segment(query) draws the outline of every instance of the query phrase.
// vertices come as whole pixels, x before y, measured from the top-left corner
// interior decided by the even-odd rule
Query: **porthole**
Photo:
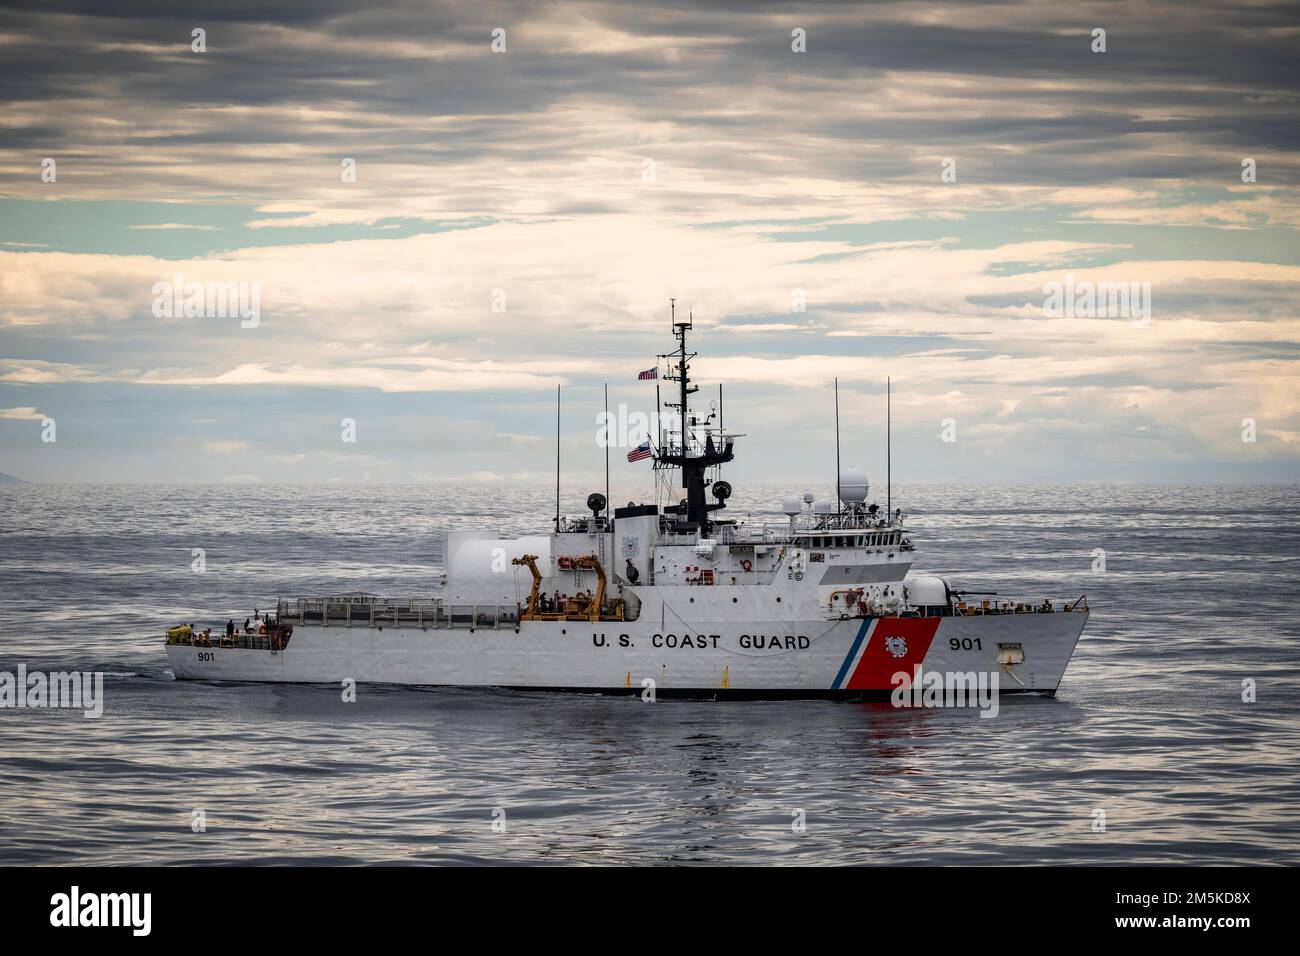
[[[732,598],[733,604],[738,602],[738,598],[734,597]]]
[[[776,602],[781,604],[782,598],[778,596],[776,599]]]

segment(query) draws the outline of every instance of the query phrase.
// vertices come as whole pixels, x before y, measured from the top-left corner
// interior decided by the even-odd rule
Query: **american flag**
[[[627,453],[627,461],[634,462],[649,457],[653,454],[650,440],[647,438],[641,445]]]
[[[656,367],[640,372],[638,376],[638,380],[653,380],[657,379],[657,365]]]

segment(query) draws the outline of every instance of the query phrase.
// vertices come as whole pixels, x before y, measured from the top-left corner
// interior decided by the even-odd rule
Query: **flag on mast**
[[[636,448],[627,453],[627,461],[634,462],[649,457],[653,454],[650,439],[648,438]]]
[[[657,372],[658,370],[656,365],[656,367],[640,372],[638,376],[638,380],[656,380],[658,377]]]

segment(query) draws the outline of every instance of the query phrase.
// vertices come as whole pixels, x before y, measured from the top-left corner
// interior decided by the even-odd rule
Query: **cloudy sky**
[[[881,474],[885,376],[893,377],[895,479],[914,482],[1275,481],[1300,478],[1300,162],[1297,158],[1300,16],[1283,3],[550,3],[310,2],[187,4],[54,2],[6,4],[0,29],[0,471],[33,481],[411,481],[497,477],[545,481],[553,466],[554,386],[563,385],[565,456],[575,474],[601,471],[595,419],[608,381],[612,405],[651,411],[655,390],[635,376],[669,348],[668,298],[694,313],[701,383],[726,382],[726,425],[744,433],[732,479],[834,478],[832,380],[839,379],[846,462]],[[260,297],[258,318],[157,314],[157,283],[241,283]],[[1068,281],[1149,289],[1149,318],[1099,307],[1070,317],[1045,313],[1045,288]],[[643,481],[649,468],[615,455],[616,484]],[[343,419],[355,420],[355,442],[343,442]]]

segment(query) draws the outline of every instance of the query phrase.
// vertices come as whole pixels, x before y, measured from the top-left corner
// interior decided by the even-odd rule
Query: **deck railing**
[[[278,604],[277,619],[289,623],[320,624],[327,627],[342,626],[444,628],[515,627],[519,619],[518,607],[511,605],[449,604],[437,598],[380,598],[368,596],[348,597],[312,597],[280,600]]]
[[[212,633],[208,635],[201,633],[169,633],[166,638],[166,644],[190,646],[201,648],[228,648],[278,651],[283,649],[293,637],[291,631],[272,634],[247,633],[240,627],[232,636],[228,637],[224,631]]]
[[[765,544],[796,544],[815,549],[834,547],[858,547],[856,544],[835,543],[826,545],[812,542],[822,538],[841,541],[862,539],[861,547],[892,547],[907,550],[911,545],[901,528],[862,528],[852,529],[799,527],[792,533],[787,525],[762,525],[724,526],[717,528],[710,540],[721,546]],[[654,538],[654,546],[694,546],[700,543],[702,537],[698,531],[660,534]]]

